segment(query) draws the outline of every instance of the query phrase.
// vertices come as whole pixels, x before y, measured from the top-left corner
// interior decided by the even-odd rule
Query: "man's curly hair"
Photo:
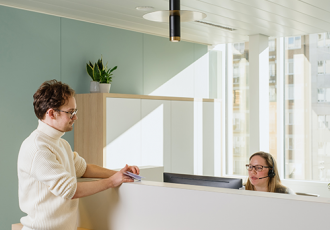
[[[65,104],[69,97],[71,97],[75,95],[75,91],[66,84],[63,83],[54,79],[54,80],[47,81],[43,83],[35,93],[33,96],[34,100],[33,104],[35,113],[38,119],[42,120],[44,117],[47,110],[51,108],[55,109],[59,109],[61,106]]]

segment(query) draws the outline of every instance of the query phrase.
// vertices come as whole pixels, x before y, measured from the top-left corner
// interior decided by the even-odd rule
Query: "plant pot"
[[[90,85],[90,93],[100,93],[100,83],[96,81],[92,81]]]
[[[104,83],[100,83],[100,87],[99,85],[100,89],[100,92],[103,93],[109,93],[111,85],[112,84]]]

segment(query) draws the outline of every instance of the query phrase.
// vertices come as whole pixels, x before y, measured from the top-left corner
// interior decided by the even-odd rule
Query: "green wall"
[[[1,186],[0,195],[1,199],[0,212],[0,229],[10,229],[11,223],[17,223],[24,214],[19,210],[18,199],[17,158],[21,142],[37,127],[37,120],[33,111],[33,94],[42,83],[47,80],[56,79],[68,84],[78,93],[89,93],[90,79],[85,71],[85,65],[89,60],[95,62],[102,54],[104,62],[109,62],[109,67],[118,65],[118,69],[114,73],[113,82],[111,88],[111,93],[144,94],[149,93],[174,76],[200,57],[207,53],[207,46],[187,42],[171,43],[165,38],[68,19],[0,6],[0,135],[1,158],[0,165]],[[73,131],[64,135],[73,148]]]

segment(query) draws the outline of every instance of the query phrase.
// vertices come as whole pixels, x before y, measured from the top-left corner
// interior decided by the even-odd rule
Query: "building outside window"
[[[248,125],[249,117],[249,104],[248,106],[249,101],[248,94],[249,90],[248,81],[249,66],[248,53],[248,43],[236,43],[231,45],[232,47],[232,53],[233,61],[230,65],[232,66],[233,70],[233,80],[227,84],[231,84],[232,92],[232,104],[228,105],[228,110],[231,110],[232,118],[232,126],[228,134],[228,138],[232,140],[233,146],[227,146],[232,149],[227,153],[227,165],[229,165],[226,169],[226,174],[246,175],[246,170],[244,166],[248,157],[249,153],[249,129]]]
[[[317,34],[317,47],[324,47],[325,45],[325,33],[321,33]]]
[[[330,60],[326,60],[325,63],[325,74],[329,75],[330,73]]]
[[[323,75],[324,73],[324,61],[318,61],[318,75]]]
[[[321,33],[317,34],[317,47],[319,48],[330,47],[330,32],[324,32],[326,33]]]
[[[275,155],[279,154],[283,155],[283,160],[278,162],[283,166],[284,178],[320,181],[330,180],[330,53],[330,32],[323,33],[288,37],[283,38],[284,52],[283,57],[278,57],[276,51],[277,40],[269,39],[269,99],[270,117],[269,121],[270,141],[269,145],[271,154]],[[227,83],[231,85],[232,91],[228,92],[228,96],[232,96],[231,104],[228,108],[233,116],[231,132],[227,138],[232,140],[231,153],[227,153],[226,160],[226,174],[246,175],[246,170],[240,166],[248,162],[249,154],[249,102],[249,86],[248,81],[249,77],[248,42],[240,43],[231,44],[233,59],[230,65],[233,71],[233,80]],[[278,137],[277,132],[277,113],[278,107],[277,92],[283,92],[283,102],[284,116],[283,125],[284,129],[283,146],[284,152],[277,152]],[[283,68],[283,85],[277,85],[277,69]]]
[[[286,37],[286,48],[287,50],[296,49],[301,49],[301,36],[296,36],[294,37]]]
[[[285,174],[285,178],[289,178],[301,180],[306,180],[325,181],[330,175],[326,172],[330,171],[330,155],[326,154],[327,144],[330,140],[330,131],[327,127],[327,116],[330,116],[330,79],[327,75],[329,71],[327,62],[330,58],[330,51],[326,44],[326,40],[328,33],[314,34],[301,36],[301,44],[305,44],[299,49],[292,50],[290,46],[285,48],[285,60],[286,66],[285,85],[286,89],[285,98],[285,115],[286,123],[285,129],[286,143],[284,160]]]
[[[236,84],[234,83],[239,83],[239,77],[240,73],[239,68],[239,64],[237,63],[236,62],[233,66],[233,83]]]
[[[287,61],[286,59],[286,63],[285,70],[287,75],[293,75],[294,73],[294,64],[293,59],[288,59]]]
[[[245,49],[245,43],[234,43],[233,45],[233,49],[235,54],[243,54]]]
[[[330,88],[319,88],[317,89],[318,95],[318,100],[317,102],[319,103],[330,102]]]
[[[269,78],[270,76],[269,81],[269,83],[274,83],[275,85],[276,81],[276,67],[275,62],[270,62],[269,65]]]
[[[273,40],[269,40],[269,49],[270,53],[271,51],[275,51],[275,42],[276,42],[274,38]]]
[[[274,87],[270,87],[269,90],[269,98],[270,102],[276,102],[276,88]]]

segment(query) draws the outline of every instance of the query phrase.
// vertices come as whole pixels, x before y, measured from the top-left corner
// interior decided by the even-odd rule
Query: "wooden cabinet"
[[[214,129],[220,130],[220,126],[214,126],[216,120],[221,120],[221,114],[214,116],[214,108],[220,108],[221,103],[210,99],[206,99],[197,101],[191,98],[158,97],[154,96],[115,94],[76,94],[77,107],[79,111],[78,118],[74,127],[74,148],[87,162],[113,169],[123,168],[125,164],[144,166],[164,166],[164,171],[191,174],[203,174],[203,168],[209,168],[205,172],[210,175],[214,169],[214,155],[220,155],[220,148],[214,148],[215,144],[220,144],[220,136],[214,136]]]

